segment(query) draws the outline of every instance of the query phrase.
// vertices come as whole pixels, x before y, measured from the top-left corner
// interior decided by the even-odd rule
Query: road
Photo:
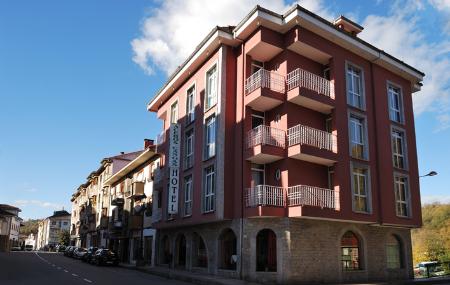
[[[163,285],[167,284],[180,285],[187,285],[188,283],[167,279],[149,274],[133,270],[117,267],[107,267],[103,266],[99,267],[87,264],[77,260],[65,257],[61,254],[57,253],[31,252],[14,252],[6,253],[0,252],[0,284],[3,285],[56,285],[60,284],[65,285],[85,285],[94,284],[98,285],[131,284],[142,284]]]

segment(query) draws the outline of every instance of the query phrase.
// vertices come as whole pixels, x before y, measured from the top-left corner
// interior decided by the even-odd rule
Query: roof
[[[49,218],[54,218],[67,216],[71,216],[72,215],[65,210],[61,210],[59,211],[54,211],[54,214],[53,215],[48,217]]]
[[[0,208],[0,217],[3,216],[15,216],[15,215],[11,213]]]
[[[338,28],[331,22],[308,10],[297,4],[283,14],[279,14],[258,5],[253,8],[249,14],[235,26],[222,27],[216,26],[200,43],[189,57],[172,73],[164,84],[150,101],[147,106],[148,111],[156,111],[159,107],[155,105],[159,100],[160,104],[166,99],[163,94],[170,94],[179,87],[174,86],[178,79],[183,76],[183,73],[190,73],[188,67],[194,63],[195,57],[206,54],[209,55],[204,51],[218,44],[227,44],[233,46],[238,46],[245,37],[239,37],[240,30],[249,22],[254,21],[264,13],[266,17],[265,19],[272,27],[277,26],[290,28],[296,25],[301,25],[296,21],[291,21],[294,19],[301,19],[308,22],[310,19],[301,18],[300,14],[304,15],[314,20],[313,25],[327,27],[328,31],[323,32],[335,31],[334,33],[340,35],[340,38],[356,49],[361,49],[363,46],[373,54],[379,55],[372,60],[377,64],[381,62],[386,65],[391,65],[398,64],[401,68],[395,67],[394,69],[412,73],[411,78],[418,78],[414,84],[419,84],[425,74],[417,69],[376,47],[358,37]],[[363,29],[361,26],[345,17],[341,17],[356,27]],[[258,20],[258,26],[264,24]],[[218,37],[218,41],[214,42],[214,37]],[[209,42],[210,46],[206,46]],[[222,34],[217,33],[222,31]]]
[[[156,153],[154,148],[148,148],[132,161],[120,170],[105,181],[104,180],[104,185],[111,186],[125,177],[129,174],[133,172],[140,166],[147,162],[151,159],[160,156]]]
[[[6,210],[10,210],[17,211],[21,212],[21,209],[17,207],[6,204],[0,204],[0,209]]]

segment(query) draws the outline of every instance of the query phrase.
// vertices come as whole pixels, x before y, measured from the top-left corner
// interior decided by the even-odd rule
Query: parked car
[[[99,266],[101,265],[105,265],[110,264],[116,266],[117,266],[119,262],[117,254],[112,251],[108,249],[100,249],[95,252],[96,253],[92,256],[91,263]]]
[[[73,246],[70,246],[66,247],[66,248],[64,252],[64,256],[68,256],[69,251],[73,248]]]
[[[59,252],[65,252],[66,246],[62,245],[61,245],[59,246],[58,246],[56,251]]]
[[[87,250],[85,248],[79,247],[75,249],[73,253],[73,257],[77,259],[82,259],[82,258],[87,252]]]
[[[15,246],[11,248],[11,251],[20,251],[23,249],[19,246]]]
[[[98,249],[97,247],[89,247],[87,250],[86,254],[82,257],[82,261],[90,263],[93,255],[95,254]]]
[[[76,248],[77,250],[77,247],[73,246],[68,250],[67,256],[70,257],[74,257],[74,252]]]
[[[25,245],[25,250],[28,251],[33,251],[33,245]]]

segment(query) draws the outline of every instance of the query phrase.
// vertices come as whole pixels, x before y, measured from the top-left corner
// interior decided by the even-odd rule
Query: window
[[[343,236],[341,240],[341,252],[342,268],[344,271],[357,270],[361,269],[360,258],[360,244],[359,240],[356,235],[352,232],[348,230]]]
[[[260,70],[264,69],[264,63],[259,61],[253,60],[251,64],[251,73],[253,74],[259,71]]]
[[[192,215],[192,192],[193,186],[192,179],[192,175],[185,177],[184,190],[184,214],[185,216],[189,216]]]
[[[363,77],[362,70],[352,65],[347,65],[347,73],[346,77],[347,85],[347,98],[348,104],[352,106],[360,109],[364,109],[364,96]]]
[[[353,207],[354,211],[361,212],[369,212],[368,193],[368,169],[354,167],[352,173],[353,171]]]
[[[407,217],[410,215],[409,210],[409,193],[407,177],[401,176],[395,176],[394,179],[395,198],[396,200],[396,212],[397,216],[403,217]]]
[[[389,115],[391,120],[400,123],[404,122],[403,121],[403,109],[402,104],[401,89],[390,85],[388,87],[389,113]]]
[[[202,267],[207,268],[208,266],[208,257],[206,245],[202,237],[196,233],[194,231],[193,238],[193,251],[192,266],[195,267]]]
[[[186,132],[185,141],[185,169],[191,168],[193,166],[194,158],[194,130],[192,129]]]
[[[393,164],[395,168],[406,169],[405,156],[405,145],[404,132],[397,130],[392,130],[391,138],[392,140]]]
[[[350,116],[350,140],[351,156],[355,158],[362,159],[366,159],[367,157],[365,133],[365,120],[352,114]]]
[[[386,247],[386,256],[387,268],[390,269],[398,269],[402,267],[401,252],[401,245],[397,237],[393,235],[390,235],[387,240]]]
[[[205,106],[205,110],[209,109],[216,104],[217,96],[217,67],[216,65],[213,67],[207,72],[206,77],[206,87]]]
[[[215,148],[216,130],[215,121],[215,117],[214,115],[206,119],[205,126],[205,159],[211,158],[211,157],[215,155]]]
[[[256,240],[256,271],[275,272],[277,271],[277,252],[276,239],[276,235],[271,229],[265,229],[260,231],[257,235]]]
[[[171,115],[170,120],[171,124],[176,124],[178,121],[178,101],[174,102],[171,106]]]
[[[186,110],[186,124],[188,124],[194,121],[195,117],[195,86],[194,86],[187,90]]]
[[[251,187],[255,187],[261,185],[263,185],[265,180],[264,174],[264,165],[256,164],[252,164],[251,167],[251,172],[252,176],[251,183]]]
[[[204,195],[203,212],[210,212],[214,211],[215,207],[215,201],[214,197],[215,193],[215,173],[214,166],[210,166],[205,169],[204,176]]]
[[[260,113],[258,112],[257,114],[253,114],[251,115],[252,121],[252,129],[254,129],[261,125],[264,125],[264,113]]]

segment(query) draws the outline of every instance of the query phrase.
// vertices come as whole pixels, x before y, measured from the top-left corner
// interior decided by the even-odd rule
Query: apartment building
[[[99,247],[107,247],[108,237],[108,226],[110,214],[110,189],[104,185],[105,181],[120,170],[131,161],[137,157],[142,151],[136,151],[127,153],[122,152],[118,155],[106,158],[101,161],[100,166],[96,171],[91,172],[87,178],[87,181],[79,186],[71,198],[72,206],[71,235],[71,244],[84,247],[94,246]]]
[[[237,26],[215,27],[148,104],[148,110],[156,113],[164,126],[157,146],[160,157],[160,179],[154,183],[154,197],[161,201],[161,220],[153,224],[158,231],[156,263],[193,271],[270,283],[309,282],[355,282],[412,278],[412,264],[410,229],[421,226],[420,196],[412,99],[412,94],[420,90],[424,73],[362,40],[358,35],[364,28],[342,16],[332,23],[297,5],[282,15],[257,6]]]
[[[109,240],[108,247],[118,253],[121,262],[138,265],[153,265],[155,248],[156,232],[152,227],[153,219],[153,213],[157,212],[158,205],[153,202],[153,191],[154,169],[159,167],[159,159],[152,141],[148,141],[146,149],[132,161],[119,171],[106,180],[104,185],[111,188],[111,213],[109,227]]]
[[[60,210],[58,211],[54,211],[53,215],[46,218],[40,221],[38,227],[38,231],[36,243],[36,249],[51,249],[60,243],[59,238],[61,231],[69,231],[70,229],[71,214],[65,210]]]
[[[18,216],[21,211],[19,208],[9,205],[4,204],[0,204],[0,251],[10,251],[12,247],[16,247],[19,246],[19,235],[22,219]]]

